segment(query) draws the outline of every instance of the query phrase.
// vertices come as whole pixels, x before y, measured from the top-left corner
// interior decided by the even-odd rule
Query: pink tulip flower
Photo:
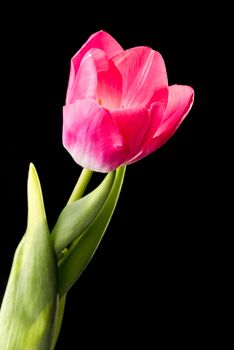
[[[168,86],[167,74],[164,61],[160,53],[144,46],[131,48],[124,51],[117,41],[107,33],[103,31],[99,31],[91,36],[71,60],[71,67],[66,102],[63,112],[63,142],[64,146],[78,164],[85,168],[100,172],[109,172],[123,164],[130,164],[139,160],[162,146],[174,133],[188,113],[193,103],[195,93],[191,87],[183,85],[176,85]]]

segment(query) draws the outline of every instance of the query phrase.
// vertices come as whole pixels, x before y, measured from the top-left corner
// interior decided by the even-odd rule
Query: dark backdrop
[[[1,296],[4,291],[14,251],[26,227],[26,185],[29,162],[33,162],[37,168],[42,185],[49,224],[53,226],[71,191],[81,170],[63,148],[61,140],[62,114],[69,72],[70,59],[93,32],[104,28],[126,48],[145,44],[161,52],[165,60],[170,84],[179,83],[193,86],[195,90],[195,103],[190,113],[177,132],[162,148],[141,161],[127,168],[126,178],[118,205],[103,241],[91,263],[69,294],[63,327],[57,349],[100,347],[112,349],[115,345],[120,348],[139,345],[141,349],[155,348],[162,342],[187,346],[199,343],[204,335],[207,343],[211,331],[209,324],[214,315],[212,294],[210,284],[215,268],[212,250],[214,243],[208,224],[204,219],[207,215],[209,179],[207,171],[209,160],[208,126],[211,119],[211,94],[209,85],[213,76],[212,53],[214,46],[215,15],[212,9],[206,12],[200,7],[179,4],[160,6],[156,3],[152,5],[142,3],[132,5],[127,11],[124,4],[110,3],[89,4],[75,7],[65,2],[52,9],[38,6],[7,9],[3,14],[7,19],[2,31],[2,66],[1,169],[1,253],[0,257],[1,279]],[[100,181],[100,176],[94,174],[93,183]],[[77,341],[77,345],[70,346],[66,344]]]

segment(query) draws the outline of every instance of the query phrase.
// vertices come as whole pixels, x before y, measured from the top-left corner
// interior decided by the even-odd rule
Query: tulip
[[[0,350],[12,350],[19,349],[50,350],[54,349],[61,327],[65,305],[66,295],[88,265],[101,241],[116,207],[124,179],[126,165],[136,162],[162,146],[174,133],[190,110],[194,97],[193,89],[188,86],[176,85],[168,86],[165,64],[160,54],[148,47],[136,47],[125,51],[108,33],[101,31],[92,35],[72,59],[63,123],[63,144],[76,162],[84,168],[76,185],[67,203],[59,216],[54,228],[50,234],[47,222],[40,182],[34,166],[30,165],[28,181],[28,223],[26,232],[16,250],[9,279],[0,310]],[[96,189],[82,197],[91,177],[92,171],[110,172]]]
[[[131,48],[124,51],[117,41],[107,33],[103,31],[99,31],[91,36],[71,60],[71,67],[66,99],[66,103],[63,110],[63,144],[76,162],[84,168],[100,172],[109,172],[124,164],[126,165],[136,162],[162,146],[175,132],[188,113],[193,103],[195,93],[191,87],[183,85],[176,85],[168,86],[167,74],[164,61],[159,52],[144,46]]]

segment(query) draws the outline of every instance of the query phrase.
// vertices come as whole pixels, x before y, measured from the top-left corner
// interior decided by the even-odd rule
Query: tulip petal
[[[129,151],[128,157],[127,161],[138,154],[142,148],[144,138],[147,131],[150,125],[150,120],[149,111],[144,108],[129,108],[125,109],[121,109],[111,110],[110,112],[120,131],[124,139],[128,145]]]
[[[80,64],[79,70],[77,74],[70,92],[68,100],[69,104],[74,103],[77,99],[81,100],[87,98],[91,98],[96,99],[102,105],[107,108],[116,108],[120,106],[121,99],[122,93],[122,78],[120,73],[112,61],[108,59],[104,51],[97,49],[90,49],[83,58]]]
[[[184,119],[186,117],[192,106],[194,98],[194,92],[192,88],[188,86],[174,85],[169,87],[169,97],[166,109],[161,122],[153,137],[149,139],[142,151],[136,158],[131,161],[132,163],[141,159],[156,150],[164,144],[175,132]]]
[[[123,51],[123,49],[113,37],[104,31],[100,31],[96,33],[95,33],[91,36],[89,38],[86,42],[81,48],[73,57],[71,61],[71,64],[69,80],[68,84],[66,104],[68,104],[70,100],[70,90],[71,90],[78,71],[80,66],[80,63],[83,58],[88,51],[93,48],[98,48],[104,51],[109,59]]]
[[[97,95],[96,97],[99,104],[108,109],[114,109],[120,107],[121,103],[122,93],[122,77],[120,73],[111,60],[108,60],[108,66],[104,69],[100,70],[98,73],[98,78]]]
[[[192,106],[194,99],[194,90],[190,86],[180,85],[173,85],[169,87],[169,94],[168,101],[165,113],[162,122],[155,135],[155,137],[166,137],[166,141],[176,130],[182,122],[189,112]]]
[[[69,96],[67,96],[67,104],[73,104],[77,99],[81,100],[87,98],[91,98],[96,99],[97,83],[97,68],[95,60],[92,54],[91,50],[86,53],[86,54],[83,58],[80,64],[78,73],[75,78],[71,90],[70,88]]]
[[[122,105],[124,107],[149,107],[152,102],[156,102],[157,100],[152,101],[152,97],[159,91],[158,97],[165,99],[167,95],[167,85],[168,87],[166,68],[162,56],[157,52],[148,47],[134,47],[119,54],[112,59],[120,72],[123,80]]]
[[[144,153],[145,145],[146,145],[151,141],[163,118],[166,107],[166,103],[158,103],[158,102],[153,104],[148,112],[148,128],[146,132],[145,131],[144,136],[141,142],[142,143],[142,147],[140,148],[139,152],[134,155],[133,156],[127,163],[128,164],[129,164],[133,163],[142,158],[145,156]]]
[[[81,100],[77,100],[74,104],[68,105],[64,107],[63,130],[63,142],[64,146],[78,164],[85,168],[100,172],[108,172],[114,169],[124,162],[128,153],[127,146],[124,141],[117,126],[114,122],[108,110],[97,104],[96,101],[89,99]]]

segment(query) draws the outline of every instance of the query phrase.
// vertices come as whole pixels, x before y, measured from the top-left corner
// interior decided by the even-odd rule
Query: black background
[[[216,23],[223,17],[212,8],[207,11],[201,6],[177,4],[172,5],[146,4],[133,5],[110,3],[89,4],[75,7],[65,2],[51,9],[40,6],[7,9],[2,16],[6,18],[2,33],[2,69],[1,166],[1,224],[2,228],[0,264],[1,272],[1,296],[4,291],[14,251],[25,229],[27,216],[26,197],[26,185],[29,162],[34,163],[40,176],[49,225],[53,226],[60,211],[65,204],[81,170],[64,149],[61,142],[62,122],[62,107],[64,103],[69,72],[70,59],[91,34],[101,29],[108,31],[125,49],[141,45],[147,45],[160,52],[165,59],[170,84],[176,83],[190,85],[195,89],[195,103],[190,113],[177,132],[161,149],[139,162],[128,167],[121,197],[107,232],[91,263],[69,294],[63,326],[57,349],[98,347],[113,348],[134,347],[138,345],[143,349],[171,344],[183,346],[198,345],[205,335],[205,345],[213,335],[212,326],[217,310],[213,308],[214,298],[213,289],[218,263],[215,257],[216,238],[210,230],[207,209],[210,202],[210,178],[209,173],[210,151],[210,124],[213,119],[211,90],[214,68],[213,54],[219,39]],[[92,185],[99,182],[101,175],[94,175]],[[69,342],[78,344],[68,348]]]

